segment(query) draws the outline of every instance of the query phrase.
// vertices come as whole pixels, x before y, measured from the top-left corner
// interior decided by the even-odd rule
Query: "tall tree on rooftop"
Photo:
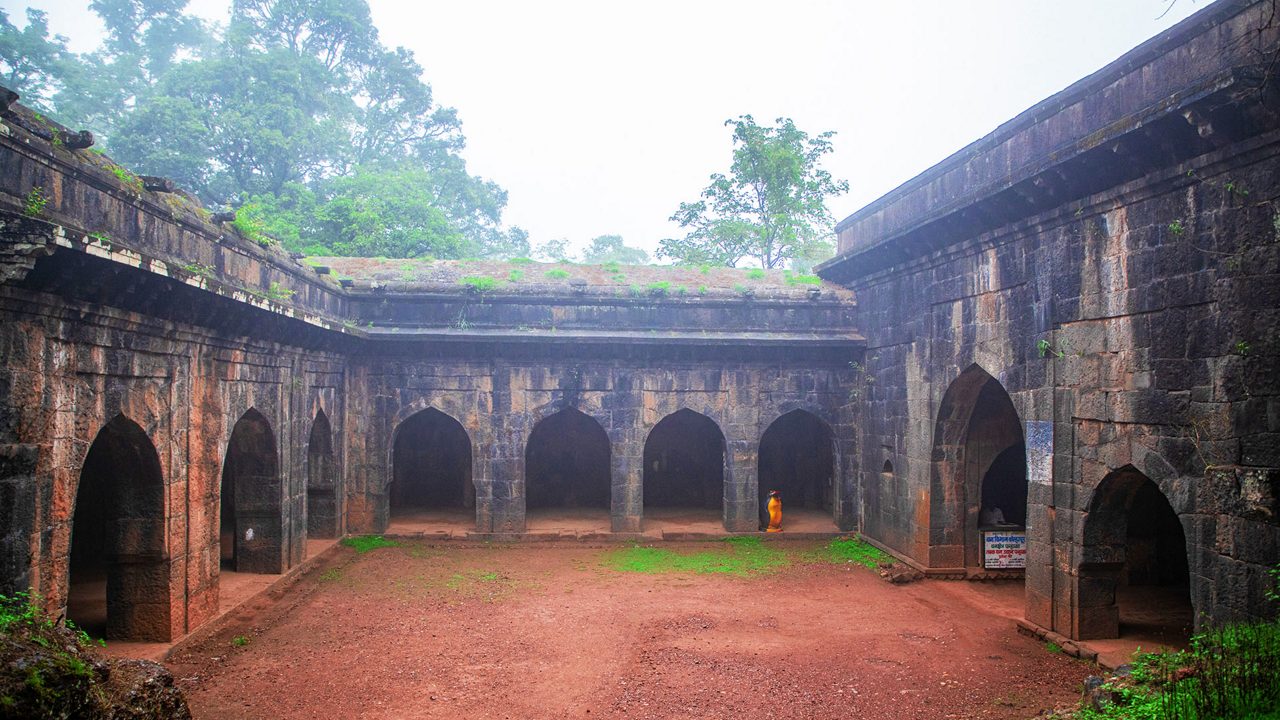
[[[813,258],[832,253],[833,219],[825,204],[826,198],[846,192],[849,185],[819,167],[822,157],[832,151],[831,131],[812,137],[796,128],[791,118],[778,118],[776,127],[759,126],[750,114],[724,123],[733,128],[733,159],[729,174],[713,174],[699,201],[682,204],[670,219],[689,231],[683,238],[661,240],[658,255],[685,264],[720,264],[733,266],[748,258],[766,269],[780,267],[797,260],[811,264]]]

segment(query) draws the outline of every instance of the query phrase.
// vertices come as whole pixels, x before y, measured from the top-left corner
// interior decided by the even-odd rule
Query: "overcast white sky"
[[[681,234],[668,219],[681,201],[695,200],[712,172],[727,170],[732,145],[724,120],[746,113],[765,123],[786,115],[807,132],[837,131],[827,169],[850,182],[851,192],[829,204],[839,220],[1028,108],[1210,3],[1204,0],[1119,0],[860,1],[812,0],[650,0],[646,2],[473,0],[446,2],[370,0],[384,44],[412,48],[439,103],[458,108],[468,142],[465,154],[472,172],[495,180],[510,192],[506,221],[529,229],[534,244],[562,236],[579,248],[599,234],[621,234],[629,244],[653,250],[660,238]],[[74,49],[92,49],[101,28],[85,3],[66,0],[0,1],[15,23],[22,24],[28,5],[48,10],[53,30],[70,38]],[[229,4],[224,0],[193,0],[196,13],[225,22]]]

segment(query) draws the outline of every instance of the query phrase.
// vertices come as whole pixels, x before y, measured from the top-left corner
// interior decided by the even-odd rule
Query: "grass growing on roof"
[[[758,537],[741,536],[728,538],[710,545],[711,549],[697,552],[683,553],[663,548],[635,546],[605,552],[604,566],[619,572],[630,572],[650,574],[672,573],[722,574],[742,577],[771,572],[787,566],[792,561],[785,551],[766,545]]]
[[[340,541],[342,545],[352,548],[359,553],[364,553],[377,548],[394,547],[398,547],[399,543],[392,540],[388,540],[381,536],[377,535],[364,535],[344,538]]]

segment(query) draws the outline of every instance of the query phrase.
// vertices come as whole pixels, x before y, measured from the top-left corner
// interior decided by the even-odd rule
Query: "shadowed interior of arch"
[[[331,427],[326,414],[322,411],[318,411],[310,432],[307,449],[307,533],[309,538],[335,538],[340,535],[337,490],[337,467],[333,456]]]
[[[658,523],[668,530],[683,527],[692,529],[695,524],[714,524],[718,530],[723,518],[725,439],[717,424],[708,417],[689,409],[682,409],[665,417],[652,428],[646,440],[643,453],[643,513],[646,524]]]
[[[760,441],[758,458],[759,478],[759,517],[761,530],[768,524],[767,507],[770,490],[779,490],[783,509],[783,528],[795,528],[799,519],[804,518],[806,528],[814,520],[819,520],[819,526],[811,529],[828,529],[834,525],[833,507],[834,497],[834,458],[832,434],[826,423],[805,410],[794,410],[779,417],[767,428]]]
[[[525,490],[529,527],[549,527],[547,522],[569,526],[591,523],[593,527],[607,522],[611,504],[611,457],[609,438],[596,420],[573,408],[567,408],[541,420],[530,433],[525,452]]]
[[[141,427],[119,415],[102,428],[89,449],[80,474],[72,520],[67,618],[97,637],[119,640],[169,641],[171,634],[168,580],[169,570],[164,558],[164,493],[162,472],[155,449]]]
[[[434,408],[429,408],[414,414],[402,422],[395,432],[392,462],[392,481],[388,489],[391,519],[398,525],[413,525],[425,529],[453,526],[469,526],[474,524],[476,496],[473,480],[471,442],[466,430],[456,419]]]
[[[237,422],[232,431],[224,460],[220,490],[220,540],[222,568],[238,572],[259,573],[281,573],[286,565],[283,549],[283,528],[281,524],[281,490],[278,458],[274,435],[266,418],[255,409],[250,408]]]
[[[1157,485],[1134,467],[1128,466],[1106,476],[1095,492],[1085,521],[1081,568],[1081,635],[1087,639],[1118,637],[1141,642],[1179,647],[1187,644],[1193,624],[1194,613],[1190,600],[1190,577],[1185,534],[1177,514]]]

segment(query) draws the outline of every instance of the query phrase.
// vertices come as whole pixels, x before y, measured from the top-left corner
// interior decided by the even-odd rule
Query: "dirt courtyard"
[[[280,596],[261,598],[234,612],[220,632],[168,661],[197,718],[1028,718],[1045,709],[1072,704],[1092,666],[1053,652],[1016,632],[1014,620],[1021,612],[1021,586],[935,581],[893,586],[862,565],[823,558],[821,542],[781,541],[761,544],[768,571],[744,575],[652,570],[655,559],[627,547],[559,543],[486,546],[401,540],[399,545],[359,553],[344,546]],[[657,553],[685,557],[724,551],[725,542],[663,544]]]

